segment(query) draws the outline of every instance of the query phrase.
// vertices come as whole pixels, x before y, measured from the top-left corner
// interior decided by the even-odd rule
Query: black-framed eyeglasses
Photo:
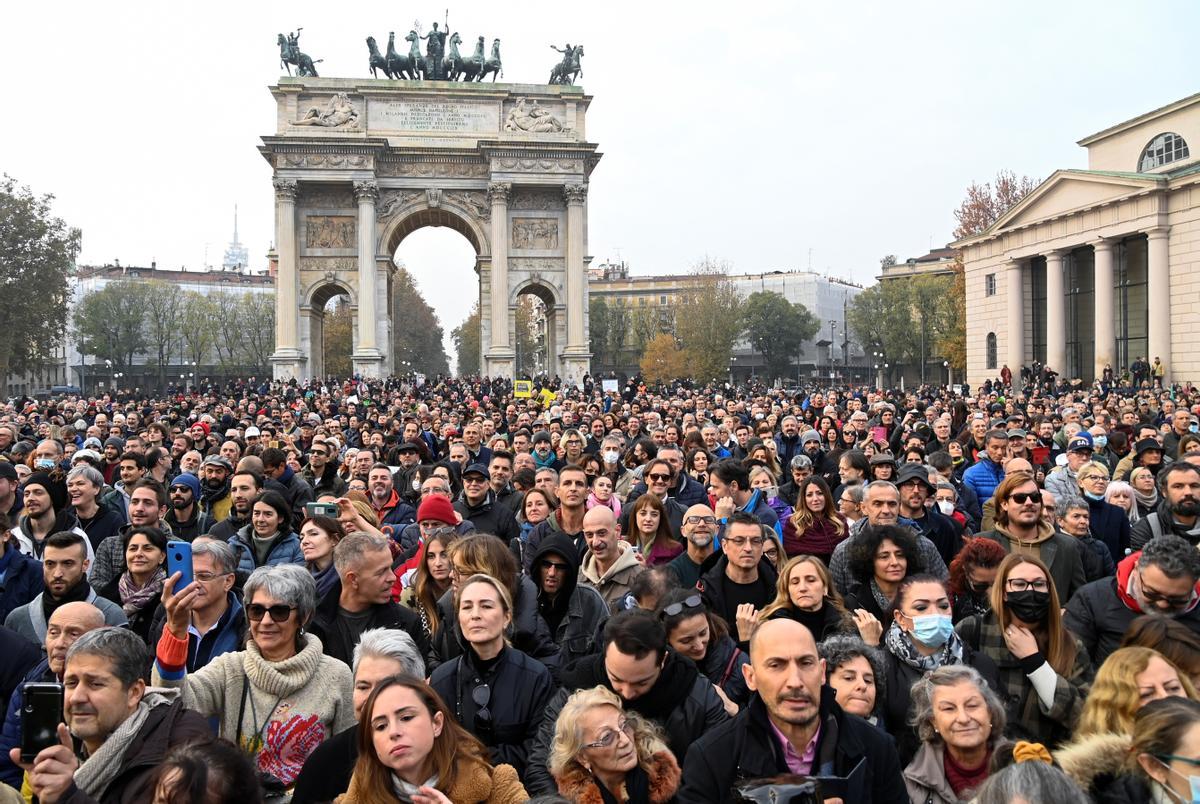
[[[714,516],[689,516],[684,520],[686,524],[694,525],[702,523],[709,524],[716,524],[717,520]]]
[[[703,601],[700,595],[690,595],[681,602],[671,604],[663,608],[660,612],[660,619],[667,617],[674,617],[684,612],[685,610],[698,609],[703,607]]]
[[[1047,592],[1049,589],[1049,582],[1045,579],[1037,579],[1032,581],[1025,579],[1015,579],[1011,578],[1006,581],[1009,589],[1016,592],[1022,592],[1030,590],[1038,592]]]
[[[1138,580],[1142,595],[1146,602],[1156,606],[1160,603],[1165,603],[1169,608],[1176,609],[1182,609],[1189,605],[1196,597],[1195,591],[1186,597],[1182,596],[1174,596],[1166,595],[1151,588],[1147,587],[1139,572]]]
[[[282,623],[287,621],[291,616],[291,612],[295,611],[297,607],[280,604],[269,606],[265,606],[255,603],[251,603],[245,607],[248,618],[253,622],[258,622],[262,620],[265,614],[270,614],[271,620],[276,623]]]

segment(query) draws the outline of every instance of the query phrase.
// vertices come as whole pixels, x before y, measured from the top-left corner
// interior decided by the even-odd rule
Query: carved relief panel
[[[558,220],[554,218],[536,218],[514,217],[512,221],[511,243],[513,248],[520,249],[558,249],[559,239]]]
[[[308,216],[306,220],[306,237],[305,244],[307,249],[350,249],[356,247],[356,219],[352,216]]]

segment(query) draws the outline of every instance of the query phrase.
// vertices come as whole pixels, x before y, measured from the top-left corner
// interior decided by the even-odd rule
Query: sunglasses
[[[472,699],[476,707],[475,720],[478,727],[485,729],[490,730],[492,723],[492,716],[488,707],[490,703],[491,694],[490,687],[485,683],[481,683],[472,690]]]
[[[646,475],[649,480],[655,482],[668,482],[671,478],[671,474],[661,473],[650,473]]]
[[[271,620],[276,623],[286,622],[291,616],[291,612],[295,611],[296,607],[280,604],[269,606],[264,606],[260,604],[253,603],[247,605],[245,608],[248,618],[253,622],[258,622],[262,620],[265,614],[270,614]]]
[[[544,560],[538,563],[542,568],[553,569],[557,572],[565,572],[569,570],[570,566],[569,564],[562,562],[557,562],[548,560]]]
[[[1017,503],[1022,505],[1032,500],[1041,503],[1041,491],[1027,493],[1021,492],[1010,494],[1009,499]]]
[[[661,610],[659,615],[660,619],[677,616],[687,610],[702,608],[703,604],[702,598],[698,595],[689,595],[684,601],[666,606]]]

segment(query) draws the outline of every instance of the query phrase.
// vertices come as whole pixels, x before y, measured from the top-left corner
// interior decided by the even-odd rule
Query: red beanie
[[[449,499],[439,494],[429,494],[419,505],[416,519],[418,523],[431,520],[445,523],[451,526],[457,525],[457,517]]]

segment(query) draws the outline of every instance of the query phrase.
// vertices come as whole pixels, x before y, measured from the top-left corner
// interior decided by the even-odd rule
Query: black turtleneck
[[[68,589],[61,598],[54,598],[48,588],[41,596],[44,615],[48,623],[51,616],[58,607],[67,603],[87,601],[91,589],[86,577],[81,577],[74,587]]]

